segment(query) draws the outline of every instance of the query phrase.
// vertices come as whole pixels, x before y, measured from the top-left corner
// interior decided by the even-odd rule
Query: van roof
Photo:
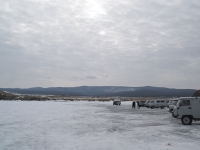
[[[180,99],[178,98],[172,98],[174,99],[169,99],[169,101],[175,101]]]
[[[200,99],[200,97],[179,97],[181,98],[177,98],[180,99]]]
[[[149,100],[152,101],[170,101],[166,99],[152,99],[154,100]]]

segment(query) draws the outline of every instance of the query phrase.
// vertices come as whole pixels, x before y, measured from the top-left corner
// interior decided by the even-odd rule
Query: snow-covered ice
[[[200,150],[200,122],[195,122],[190,126],[186,126],[182,125],[180,120],[172,118],[167,109],[154,109],[154,110],[146,108],[136,109],[131,108],[131,102],[122,102],[121,106],[112,105],[112,101],[108,102],[69,101],[41,101],[0,101],[0,150],[131,150],[135,149],[142,150],[186,150],[190,149],[195,150]]]

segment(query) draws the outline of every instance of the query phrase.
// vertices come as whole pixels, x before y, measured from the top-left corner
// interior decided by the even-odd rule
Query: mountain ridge
[[[184,96],[192,96],[196,89],[177,89],[173,88],[157,87],[150,86],[136,87],[116,86],[79,86],[77,87],[52,87],[44,88],[40,87],[24,88],[0,88],[1,91],[5,91],[13,93],[24,94],[34,94],[53,95],[60,95],[79,96],[115,96],[134,97],[139,97],[158,96],[179,96],[177,97]]]

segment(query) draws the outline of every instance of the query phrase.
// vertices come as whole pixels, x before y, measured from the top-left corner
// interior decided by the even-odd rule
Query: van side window
[[[151,103],[154,103],[154,101],[151,101]]]
[[[160,101],[157,101],[157,103],[160,103]]]
[[[190,106],[190,100],[182,100],[181,104],[183,105],[181,106]]]
[[[164,101],[160,101],[163,103],[164,103]]]

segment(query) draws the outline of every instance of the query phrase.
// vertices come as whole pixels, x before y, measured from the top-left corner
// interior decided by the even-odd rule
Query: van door
[[[160,101],[156,101],[156,102],[155,106],[158,107],[160,107]]]
[[[177,118],[180,118],[184,115],[192,115],[192,111],[191,102],[193,101],[189,100],[182,100],[179,106],[178,113],[179,117]]]
[[[200,119],[200,99],[193,99],[192,102],[192,114],[194,118],[199,119]]]
[[[164,100],[162,100],[160,106],[164,106],[165,108],[166,105]]]

